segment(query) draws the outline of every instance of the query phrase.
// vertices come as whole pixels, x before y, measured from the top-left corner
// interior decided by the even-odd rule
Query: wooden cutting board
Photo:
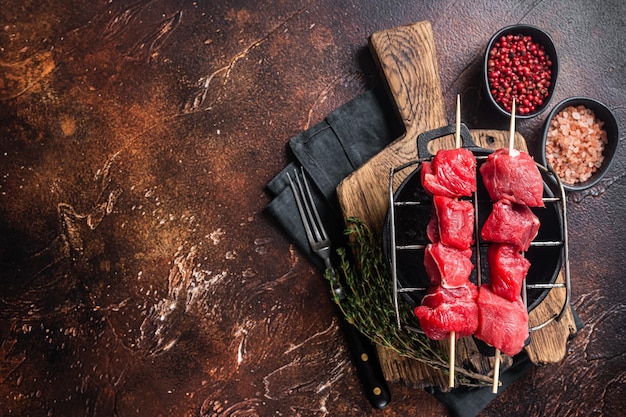
[[[337,195],[345,217],[355,217],[365,222],[376,234],[381,235],[384,220],[389,204],[388,191],[389,169],[417,159],[416,138],[423,132],[447,125],[431,22],[423,21],[412,24],[374,33],[370,39],[370,48],[385,79],[406,131],[403,135],[344,180],[337,188]],[[526,349],[533,364],[557,363],[565,356],[567,339],[577,331],[569,305],[566,313],[559,322],[555,321],[532,334],[532,341]],[[379,357],[387,381],[399,381],[413,386],[434,385],[445,386],[447,379],[442,373],[418,361],[402,357],[387,349],[379,347]],[[565,297],[565,289],[555,287],[541,304],[531,312],[529,320],[532,327],[542,322],[559,312]],[[493,130],[471,130],[472,137],[478,146],[494,149],[508,146],[508,132]],[[431,142],[429,151],[434,154],[439,149],[454,148],[454,138],[450,136]],[[464,346],[457,354],[469,356],[458,360],[468,359],[478,351],[472,346]],[[528,151],[524,137],[516,133],[515,146],[519,149]],[[400,173],[394,177],[394,187],[398,186],[410,172]],[[556,282],[562,282],[564,277],[560,276]]]

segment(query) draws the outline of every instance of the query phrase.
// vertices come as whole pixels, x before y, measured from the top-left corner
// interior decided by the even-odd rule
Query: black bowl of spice
[[[572,97],[562,101],[553,108],[546,120],[543,132],[539,157],[541,165],[552,167],[560,179],[566,191],[581,191],[591,187],[598,183],[606,173],[612,162],[618,146],[619,138],[619,127],[615,116],[607,106],[595,99],[584,97]]]
[[[488,99],[498,111],[507,117],[511,117],[512,102],[515,97],[516,118],[523,119],[531,118],[539,114],[547,108],[552,97],[556,82],[559,68],[557,54],[554,43],[549,35],[541,29],[527,25],[514,25],[503,28],[490,39],[485,52],[484,61],[484,85]]]

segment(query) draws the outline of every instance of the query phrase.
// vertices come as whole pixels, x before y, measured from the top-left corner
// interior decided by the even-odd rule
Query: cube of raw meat
[[[439,150],[431,162],[426,161],[422,163],[421,174],[422,185],[426,191],[433,195],[439,195],[453,198],[465,196],[470,197],[476,189],[476,167],[477,163],[474,155],[469,149],[462,148],[447,150]]]
[[[440,286],[432,286],[422,301],[422,305],[415,308],[414,312],[424,333],[433,340],[442,340],[449,337],[450,332],[454,331],[457,338],[469,336],[474,333],[478,325],[478,309],[476,303],[477,290],[474,284],[467,281],[467,285],[452,289],[446,289]]]
[[[532,207],[544,207],[542,198],[544,186],[541,174],[534,160],[528,153],[517,150],[510,154],[508,149],[502,148],[490,154],[485,162],[479,168],[483,182],[493,202],[503,199],[519,204],[523,204]]]
[[[471,261],[472,249],[462,250],[442,244],[441,242],[428,244],[425,250],[424,259],[424,265],[432,285],[440,285],[445,288],[453,288],[462,286],[466,284],[474,267]]]
[[[479,288],[477,301],[478,309],[478,327],[474,335],[479,339],[496,348],[502,352],[510,356],[516,355],[524,348],[525,342],[529,335],[528,324],[528,315],[527,310],[522,301],[521,297],[514,301],[510,301],[493,293],[493,292],[488,284],[484,284]]]
[[[491,288],[494,293],[511,301],[518,299],[521,295],[521,290],[524,279],[530,267],[530,261],[524,257],[517,247],[509,244],[491,244],[488,249],[488,257],[489,273]]]
[[[441,242],[447,245],[460,249],[468,249],[474,241],[474,207],[472,203],[468,201],[453,199],[449,197],[441,196],[434,196],[433,200],[435,211],[437,217],[438,235]]]
[[[493,205],[492,210],[481,230],[481,238],[489,242],[506,243],[514,245],[524,251],[528,250],[532,241],[537,235],[540,225],[539,220],[528,206],[512,203],[508,200],[500,200]]]

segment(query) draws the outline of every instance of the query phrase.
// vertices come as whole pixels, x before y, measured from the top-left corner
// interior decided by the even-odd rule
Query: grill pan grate
[[[389,199],[390,203],[384,230],[384,244],[390,266],[393,284],[393,299],[398,329],[402,329],[399,308],[399,296],[404,296],[411,304],[418,305],[426,292],[429,282],[424,270],[420,275],[419,269],[424,249],[429,242],[424,233],[413,229],[423,227],[424,232],[432,207],[432,200],[421,187],[419,176],[422,162],[433,159],[430,155],[391,169],[389,173]],[[534,213],[539,217],[541,223],[538,236],[531,244],[528,254],[532,252],[531,267],[522,287],[522,299],[529,311],[538,305],[548,292],[557,288],[566,292],[560,310],[541,323],[529,328],[530,332],[536,331],[562,318],[570,302],[571,291],[568,248],[566,201],[565,191],[560,180],[554,170],[537,164],[544,181],[543,203],[547,206]],[[470,279],[479,286],[488,275],[488,267],[485,262],[488,243],[481,240],[480,229],[484,220],[490,212],[491,203],[481,188],[480,174],[477,168],[479,190],[469,199],[473,202],[475,213],[473,256],[475,268]],[[479,148],[464,139],[463,146],[472,149],[479,165],[485,161],[491,150]],[[422,153],[426,143],[435,137],[445,135],[453,126],[440,129],[436,133],[426,132],[427,139],[418,138],[418,144],[422,144]],[[422,224],[414,223],[408,227],[398,220],[411,217],[411,213],[422,217]],[[553,260],[554,266],[550,271],[540,270],[540,273],[531,275],[536,264],[550,265],[545,259]],[[406,177],[398,189],[394,191],[395,176],[413,169]],[[414,260],[416,264],[415,273],[409,272],[407,265]],[[407,330],[423,333],[422,329],[404,324]],[[562,269],[564,282],[554,282]],[[535,299],[529,304],[529,291],[534,294]],[[542,233],[543,228],[553,228],[547,233]],[[558,225],[551,224],[556,218]],[[469,136],[469,131],[465,127],[465,133]]]

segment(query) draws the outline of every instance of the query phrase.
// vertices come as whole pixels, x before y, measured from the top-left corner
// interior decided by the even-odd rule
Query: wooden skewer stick
[[[494,375],[493,380],[492,393],[495,394],[498,392],[499,380],[500,369],[501,355],[500,350],[496,348],[495,353]]]
[[[500,369],[501,355],[500,350],[496,348],[495,353],[494,375],[493,380],[492,393],[496,394],[498,390]],[[510,126],[509,147],[509,154],[512,154],[515,148],[514,146],[515,130],[515,98],[513,98],[512,105]]]
[[[453,388],[455,385],[455,358],[456,354],[455,352],[456,342],[455,331],[450,331],[450,346],[449,369],[449,387]]]
[[[456,354],[455,350],[456,344],[456,338],[455,331],[451,331],[449,337],[450,348],[449,367],[449,387],[455,387],[455,360]],[[460,99],[460,95],[457,95],[456,112],[455,144],[457,149],[462,147],[461,146],[460,126],[461,122]]]
[[[515,98],[513,98],[512,105],[510,127],[509,148],[509,154],[512,154],[514,150],[515,127],[515,110],[516,112],[515,103]]]
[[[456,127],[455,131],[456,149],[461,148],[461,137],[460,133],[461,117],[460,112],[461,114],[460,105],[460,95],[457,95],[456,116]]]

